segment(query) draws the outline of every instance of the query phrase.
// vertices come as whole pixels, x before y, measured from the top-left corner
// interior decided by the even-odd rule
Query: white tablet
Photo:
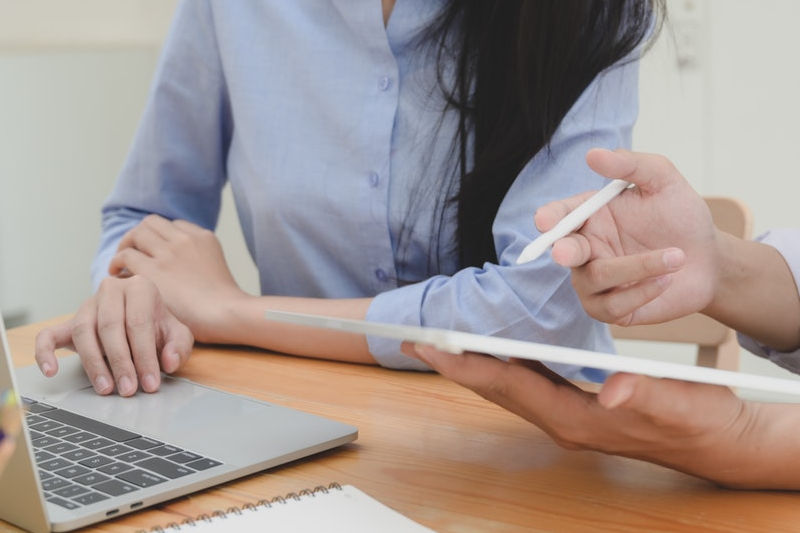
[[[786,379],[647,359],[537,343],[427,327],[418,327],[279,311],[266,311],[265,315],[267,319],[295,324],[391,338],[416,343],[431,345],[443,351],[455,353],[474,352],[525,359],[595,368],[616,372],[624,372],[696,382],[800,396],[800,380]]]

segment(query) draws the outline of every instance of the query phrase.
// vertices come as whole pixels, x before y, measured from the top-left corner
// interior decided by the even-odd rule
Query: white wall
[[[135,130],[158,53],[177,0],[70,0],[69,5],[45,0],[0,0],[0,159],[0,305],[6,314],[25,313],[23,320],[35,321],[74,310],[89,293],[88,264],[97,242],[100,203],[110,189]],[[757,231],[776,226],[800,225],[793,203],[799,192],[794,147],[800,138],[795,126],[800,120],[800,100],[796,95],[800,74],[795,55],[800,45],[795,26],[800,16],[800,3],[795,0],[670,0],[672,22],[643,62],[641,78],[641,114],[635,133],[635,149],[667,153],[702,194],[730,194],[744,199],[753,209]],[[227,192],[219,232],[234,274],[247,291],[258,291],[256,273],[244,248],[229,196]],[[691,351],[624,343],[621,351],[689,359]],[[743,365],[749,369],[762,363],[748,356]]]
[[[67,4],[47,2],[48,10],[41,6],[43,0],[0,0],[0,119],[0,308],[11,325],[73,312],[91,293],[88,266],[99,239],[99,207],[111,188],[125,156],[142,111],[161,45],[177,0],[72,0]],[[230,192],[226,190],[219,231],[235,275],[246,290],[258,292],[257,275],[245,249],[234,213]]]

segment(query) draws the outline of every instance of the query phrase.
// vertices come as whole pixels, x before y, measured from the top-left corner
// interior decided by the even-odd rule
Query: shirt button
[[[392,80],[389,76],[384,76],[379,79],[378,86],[381,91],[386,91],[390,88],[392,84]]]
[[[370,184],[373,188],[378,186],[380,181],[380,178],[377,172],[370,172],[369,175],[369,182]]]
[[[386,282],[388,279],[388,275],[383,269],[379,268],[375,270],[375,275],[377,279],[381,282]]]

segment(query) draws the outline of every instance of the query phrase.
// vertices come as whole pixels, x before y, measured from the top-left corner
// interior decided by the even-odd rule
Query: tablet
[[[795,380],[654,360],[530,342],[427,327],[419,327],[280,311],[266,311],[265,317],[270,320],[396,339],[409,342],[430,345],[440,350],[453,353],[474,352],[554,363],[559,363],[601,369],[613,372],[623,372],[761,391],[800,396],[800,380]]]

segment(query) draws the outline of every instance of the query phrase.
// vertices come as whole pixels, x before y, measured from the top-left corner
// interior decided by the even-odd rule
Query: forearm
[[[720,255],[720,276],[713,300],[704,313],[757,340],[778,350],[791,350],[800,346],[800,300],[793,276],[782,255],[773,247],[756,242],[742,240],[718,231]]]
[[[213,336],[205,340],[216,343],[254,346],[289,354],[351,362],[373,364],[377,363],[370,353],[364,336],[315,328],[291,325],[267,320],[263,313],[268,309],[320,314],[345,318],[364,319],[372,299],[368,298],[340,299],[324,299],[270,296],[252,296],[248,295],[227,305],[222,311],[222,319],[212,328]]]

